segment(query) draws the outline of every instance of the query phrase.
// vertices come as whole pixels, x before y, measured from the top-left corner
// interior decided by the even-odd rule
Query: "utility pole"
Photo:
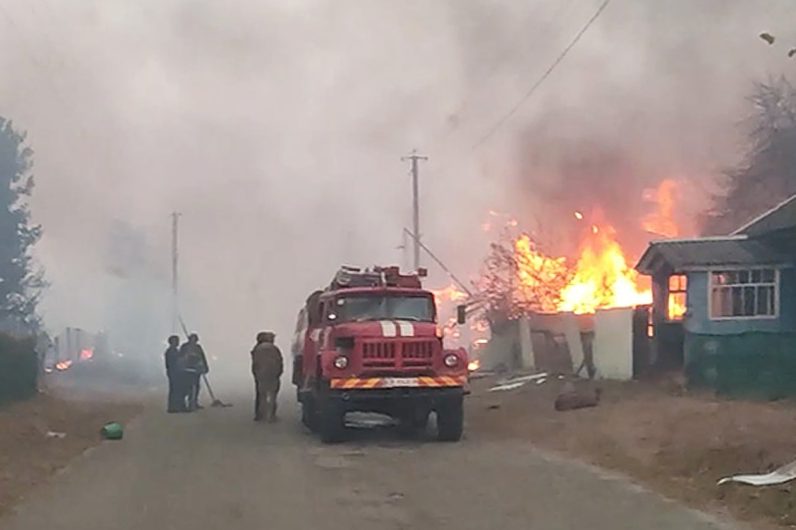
[[[172,331],[176,333],[179,329],[179,317],[178,294],[178,241],[179,219],[181,214],[175,211],[171,214],[172,220]]]
[[[420,268],[420,242],[421,238],[420,229],[419,194],[419,166],[418,162],[421,160],[427,161],[429,157],[418,155],[416,150],[413,150],[412,154],[407,156],[402,157],[402,161],[410,160],[410,169],[412,177],[413,197],[413,211],[414,259],[414,269],[417,270]]]

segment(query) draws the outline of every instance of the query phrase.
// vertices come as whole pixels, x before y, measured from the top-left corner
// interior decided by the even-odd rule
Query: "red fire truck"
[[[414,430],[425,429],[431,412],[437,413],[438,439],[445,441],[459,441],[463,428],[463,400],[467,378],[467,355],[465,349],[445,350],[437,324],[434,295],[421,287],[422,270],[415,274],[401,274],[399,267],[377,267],[370,269],[343,267],[337,273],[328,287],[309,296],[299,314],[292,346],[293,362],[293,380],[302,409],[302,420],[308,428],[319,433],[324,442],[335,442],[343,438],[346,413],[356,411],[386,414],[396,418],[403,428]]]

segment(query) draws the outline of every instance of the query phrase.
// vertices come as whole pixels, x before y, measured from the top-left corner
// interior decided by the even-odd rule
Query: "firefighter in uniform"
[[[256,337],[257,343],[251,352],[252,360],[252,371],[255,381],[255,388],[256,392],[254,421],[261,421],[265,419],[269,422],[276,421],[277,397],[280,386],[280,378],[283,372],[283,358],[280,350],[275,344],[275,334],[271,332],[260,332]]]

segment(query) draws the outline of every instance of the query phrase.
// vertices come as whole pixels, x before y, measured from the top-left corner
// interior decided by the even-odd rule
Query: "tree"
[[[31,251],[33,246],[40,238],[42,231],[39,225],[32,224],[28,201],[34,188],[34,179],[31,173],[33,150],[25,144],[26,135],[16,130],[10,121],[0,117],[0,329],[12,332],[29,334],[39,332],[41,324],[37,311],[37,307],[44,285],[43,272],[34,262]]]
[[[551,257],[542,251],[534,239],[528,234],[523,233],[516,236],[508,228],[501,233],[500,239],[490,245],[490,251],[483,263],[480,278],[476,285],[479,298],[486,302],[486,317],[494,331],[494,324],[505,319],[511,319],[538,312],[556,312],[561,299],[561,292],[572,277],[574,271],[568,266],[564,258]]]
[[[726,172],[724,190],[714,198],[712,209],[703,218],[703,231],[712,234],[727,234],[779,203],[796,192],[796,91],[786,79],[781,79],[758,84],[750,99],[755,111],[749,123],[749,149],[743,161],[736,167]]]

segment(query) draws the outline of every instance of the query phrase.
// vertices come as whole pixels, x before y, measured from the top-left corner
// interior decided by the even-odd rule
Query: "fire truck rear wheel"
[[[344,437],[345,423],[344,424],[345,410],[340,404],[333,400],[326,400],[320,404],[317,421],[322,442],[327,443],[336,443],[342,441]]]
[[[437,415],[438,441],[455,442],[461,439],[463,432],[463,421],[464,417],[463,404],[463,398],[460,397],[448,400],[437,406]]]

